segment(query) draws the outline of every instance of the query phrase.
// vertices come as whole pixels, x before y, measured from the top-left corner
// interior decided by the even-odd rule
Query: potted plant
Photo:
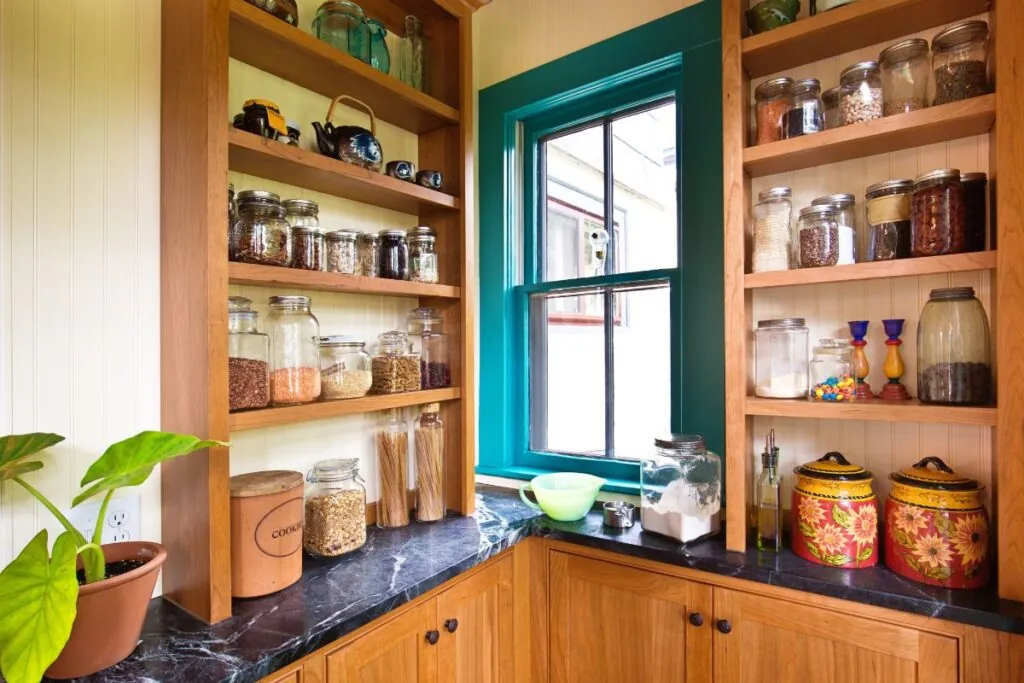
[[[91,674],[122,661],[135,649],[155,583],[167,552],[159,543],[130,542],[101,545],[102,524],[97,524],[91,539],[86,539],[50,501],[22,477],[43,467],[43,463],[30,457],[64,440],[57,434],[35,433],[0,437],[0,481],[12,481],[26,490],[53,514],[64,529],[49,550],[47,530],[40,531],[0,575],[0,670],[8,683],[37,683],[44,674],[62,680]],[[172,433],[146,431],[111,446],[89,467],[80,484],[85,489],[74,498],[73,506],[103,494],[98,520],[103,519],[114,492],[122,486],[136,486],[145,482],[157,464],[201,449],[228,444]]]

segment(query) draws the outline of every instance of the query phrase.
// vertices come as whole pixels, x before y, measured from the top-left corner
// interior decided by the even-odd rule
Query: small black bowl
[[[415,164],[409,161],[399,160],[387,162],[385,171],[386,175],[402,180],[413,182],[416,174],[416,169]]]
[[[443,183],[443,177],[441,171],[431,170],[423,170],[415,174],[415,182],[421,186],[436,190],[441,190]]]

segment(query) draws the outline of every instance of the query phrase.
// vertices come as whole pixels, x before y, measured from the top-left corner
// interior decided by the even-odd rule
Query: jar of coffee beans
[[[236,262],[287,267],[291,264],[292,250],[291,228],[285,219],[285,210],[278,195],[272,192],[257,190],[246,190],[238,193],[237,197],[239,217],[232,236],[237,242],[229,248],[229,254]]]
[[[992,402],[992,377],[990,359],[991,347],[989,325],[985,311],[971,287],[933,289],[920,317],[917,341],[918,367],[918,397],[922,402],[956,405],[986,405]]]
[[[964,191],[959,169],[939,169],[922,175],[915,180],[912,201],[912,257],[918,257],[962,253],[966,248]]]
[[[990,92],[988,76],[988,24],[980,20],[968,20],[953,25],[937,34],[932,41],[932,67],[935,78],[935,105],[976,97]]]
[[[793,107],[792,78],[782,77],[769,80],[757,86],[755,90],[756,127],[757,131],[756,145],[765,144],[783,139],[783,129],[785,116]]]
[[[883,117],[883,98],[881,78],[878,63],[873,61],[863,61],[848,67],[840,75],[841,101],[840,105],[843,126],[877,119]]]
[[[830,205],[818,205],[807,207],[801,210],[798,225],[798,255],[800,268],[834,266],[839,263],[840,247],[840,230],[837,221],[835,208]]]
[[[389,229],[380,232],[380,277],[388,279],[409,280],[409,249],[405,230],[399,229]]]

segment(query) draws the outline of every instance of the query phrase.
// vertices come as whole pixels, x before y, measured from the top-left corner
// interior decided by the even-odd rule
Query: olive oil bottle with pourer
[[[782,523],[781,490],[782,478],[778,470],[779,450],[775,445],[775,437],[773,428],[766,437],[765,449],[762,454],[762,470],[756,483],[756,540],[758,550],[778,552],[781,548],[783,530]]]

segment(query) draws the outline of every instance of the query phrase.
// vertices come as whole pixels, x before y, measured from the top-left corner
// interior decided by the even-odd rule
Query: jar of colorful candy
[[[808,397],[811,401],[842,402],[853,401],[856,383],[854,375],[851,344],[845,339],[821,339],[814,349],[809,371],[811,386]]]

